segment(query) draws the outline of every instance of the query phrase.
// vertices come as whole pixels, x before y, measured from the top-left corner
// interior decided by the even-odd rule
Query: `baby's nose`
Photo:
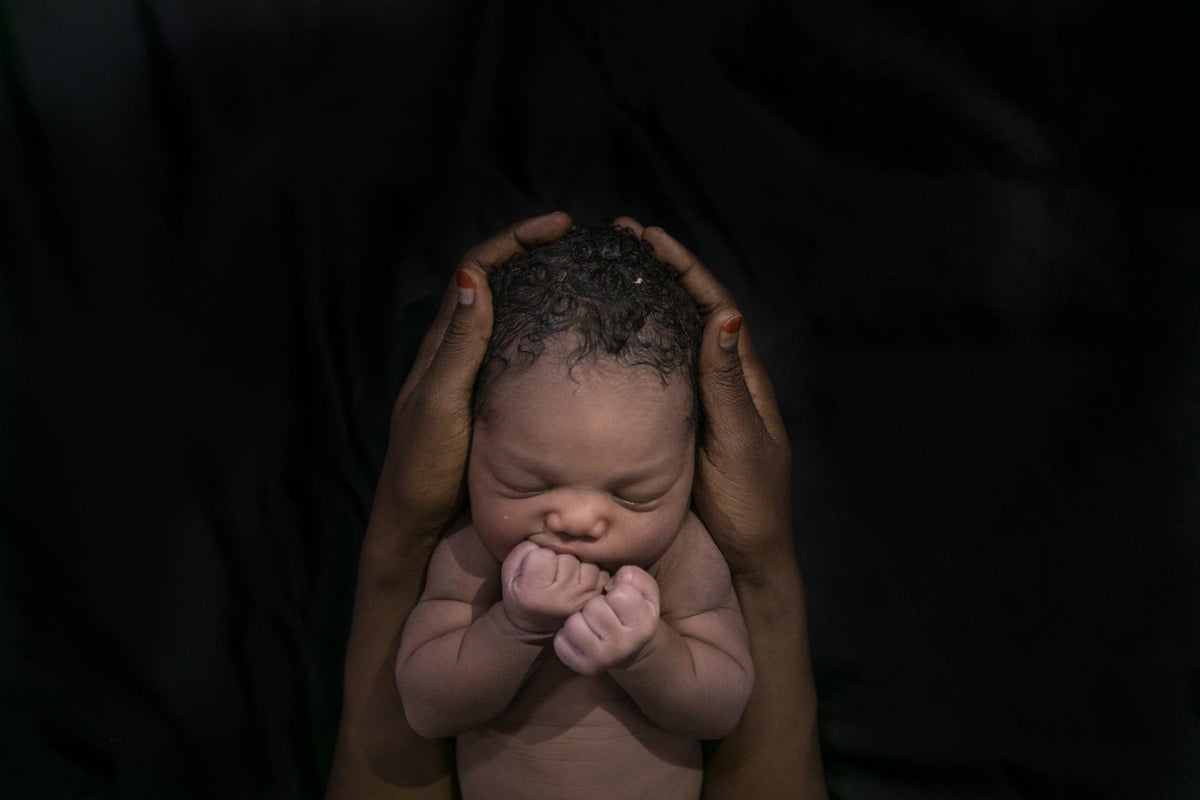
[[[564,498],[564,501],[546,515],[546,526],[551,531],[570,536],[597,539],[605,534],[607,527],[607,521],[596,499],[576,495],[571,498]]]

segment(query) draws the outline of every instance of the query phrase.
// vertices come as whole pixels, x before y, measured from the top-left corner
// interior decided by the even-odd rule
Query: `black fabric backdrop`
[[[16,2],[0,4],[0,795],[15,798],[312,798],[321,795],[334,740],[357,551],[385,442],[388,411],[440,291],[463,249],[514,219],[559,207],[593,223],[627,212],[675,232],[733,288],[777,384],[794,445],[796,540],[807,587],[825,764],[834,798],[1200,798],[1200,154],[1200,21],[1194,4],[923,2],[661,4],[466,2]]]

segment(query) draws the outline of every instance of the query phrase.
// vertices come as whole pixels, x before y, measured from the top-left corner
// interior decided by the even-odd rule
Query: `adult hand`
[[[754,349],[748,329],[731,295],[693,254],[660,227],[644,227],[630,217],[619,217],[614,224],[630,228],[651,245],[657,258],[678,270],[681,285],[694,297],[705,324],[699,360],[699,387],[705,427],[700,438],[693,497],[697,511],[722,551],[735,577],[744,582],[761,579],[763,570],[783,561],[795,562],[791,533],[791,450],[771,382]]]
[[[354,612],[346,658],[342,718],[327,797],[333,800],[380,800],[396,798],[451,798],[454,752],[450,741],[430,741],[418,737],[407,723],[394,681],[394,662],[404,622],[417,601],[425,567],[440,535],[461,511],[465,497],[465,470],[471,430],[470,394],[491,333],[492,310],[486,275],[496,266],[526,248],[558,238],[571,227],[569,215],[557,212],[514,224],[468,251],[446,290],[438,314],[421,345],[413,367],[398,396],[392,414],[389,444],[362,548]]]
[[[437,317],[423,340],[413,366],[397,397],[392,413],[390,441],[383,472],[387,499],[396,509],[406,535],[436,539],[462,509],[465,496],[464,474],[471,433],[471,392],[491,334],[492,306],[486,277],[497,266],[528,247],[557,239],[571,227],[571,218],[562,211],[518,222],[467,251],[445,292]]]
[[[754,350],[746,326],[731,295],[689,250],[659,227],[646,228],[630,217],[619,217],[613,224],[631,229],[652,246],[656,257],[674,268],[701,311],[705,326],[699,359],[699,395],[704,418],[693,490],[695,508],[727,560],[750,635],[756,677],[753,692],[737,727],[729,736],[706,748],[704,798],[800,798],[818,800],[826,797],[816,726],[816,696],[808,648],[803,589],[792,542],[790,477],[791,451],[771,383]]]

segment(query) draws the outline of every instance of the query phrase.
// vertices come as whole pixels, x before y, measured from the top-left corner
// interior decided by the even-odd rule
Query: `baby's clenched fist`
[[[599,596],[610,575],[594,564],[582,562],[572,555],[559,554],[528,541],[523,541],[512,550],[503,563],[501,572],[503,604],[506,615],[512,624],[526,633],[549,636],[558,631],[569,616],[583,608],[589,599]]]
[[[581,610],[569,616],[554,640],[555,651],[562,663],[580,674],[594,676],[616,667],[627,667],[639,658],[654,635],[660,622],[660,601],[659,588],[654,578],[640,567],[622,566],[604,588],[606,593],[587,600]]]

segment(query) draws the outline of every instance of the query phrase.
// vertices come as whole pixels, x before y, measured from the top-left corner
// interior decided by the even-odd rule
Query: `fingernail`
[[[456,277],[458,300],[459,305],[469,306],[474,303],[475,296],[475,285],[473,280],[469,274],[464,270],[458,270]]]
[[[739,315],[732,318],[722,325],[718,339],[718,343],[721,348],[728,350],[735,348],[737,344],[739,333],[743,323],[743,317]]]

